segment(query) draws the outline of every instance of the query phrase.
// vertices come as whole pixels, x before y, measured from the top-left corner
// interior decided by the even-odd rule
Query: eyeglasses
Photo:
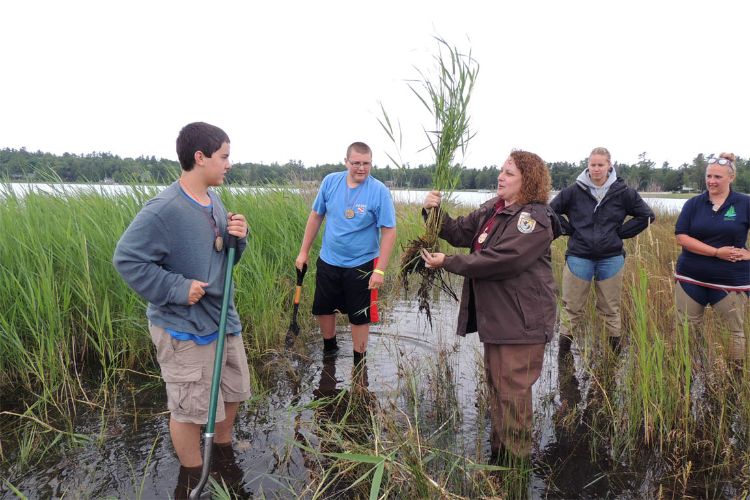
[[[720,165],[724,166],[728,165],[733,166],[732,161],[728,159],[722,158],[709,158],[707,162],[708,164],[712,164],[717,163]]]
[[[358,162],[360,161],[353,162],[349,160],[347,160],[350,164],[356,168],[363,167],[369,167],[373,164],[370,162]]]

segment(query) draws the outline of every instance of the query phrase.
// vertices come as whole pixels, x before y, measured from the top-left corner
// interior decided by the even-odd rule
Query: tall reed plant
[[[469,142],[474,134],[470,127],[469,104],[480,66],[469,52],[465,53],[437,36],[437,53],[434,58],[436,65],[434,72],[417,69],[420,78],[409,81],[409,88],[430,115],[432,123],[423,129],[428,142],[425,148],[431,150],[435,159],[435,168],[433,176],[433,189],[449,195],[454,191],[460,180],[461,162],[455,163],[456,152],[460,151],[464,155]],[[435,251],[439,248],[438,237],[442,223],[443,206],[429,211],[424,234],[408,243],[402,255],[400,275],[404,286],[408,287],[408,274],[419,273],[421,281],[417,294],[420,302],[420,308],[430,319],[429,294],[436,280],[446,292],[452,293],[440,277],[440,270],[426,268],[420,256],[421,249]],[[394,129],[393,122],[383,108],[383,118],[379,121],[388,136],[400,150],[402,142],[401,132]]]

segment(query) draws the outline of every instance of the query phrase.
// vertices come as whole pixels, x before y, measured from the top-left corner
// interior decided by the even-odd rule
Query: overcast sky
[[[192,121],[206,121],[224,128],[230,136],[233,162],[284,163],[292,158],[310,165],[341,162],[348,144],[359,139],[373,146],[375,165],[384,166],[395,150],[378,124],[381,103],[404,128],[403,160],[411,164],[432,163],[421,128],[430,126],[429,117],[404,82],[417,76],[415,68],[429,71],[436,49],[435,34],[472,53],[481,66],[470,110],[475,135],[463,163],[472,168],[501,163],[512,148],[528,149],[551,161],[579,161],[595,146],[607,146],[616,161],[634,163],[642,151],[658,165],[667,160],[675,167],[701,153],[732,151],[743,157],[750,156],[750,1],[526,1],[506,2],[442,1],[277,1],[273,2],[207,1],[24,1],[1,2],[0,147],[72,153],[109,152],[123,156],[145,155],[175,159],[174,141],[181,126]]]

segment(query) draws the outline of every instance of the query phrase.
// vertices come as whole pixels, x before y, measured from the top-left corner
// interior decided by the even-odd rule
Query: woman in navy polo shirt
[[[735,178],[735,154],[722,152],[718,157],[710,157],[705,176],[707,190],[686,202],[677,221],[675,231],[677,241],[683,248],[676,265],[675,277],[678,283],[675,288],[675,297],[679,322],[683,323],[687,320],[694,328],[702,323],[704,310],[709,304],[724,322],[731,335],[728,358],[741,363],[745,357],[744,316],[750,290],[750,252],[745,248],[750,224],[750,197],[732,190],[730,186]]]

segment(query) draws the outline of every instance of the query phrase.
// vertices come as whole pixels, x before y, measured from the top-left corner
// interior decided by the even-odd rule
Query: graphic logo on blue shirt
[[[732,221],[736,220],[737,215],[734,206],[730,206],[726,213],[725,212],[724,219],[726,221]]]

